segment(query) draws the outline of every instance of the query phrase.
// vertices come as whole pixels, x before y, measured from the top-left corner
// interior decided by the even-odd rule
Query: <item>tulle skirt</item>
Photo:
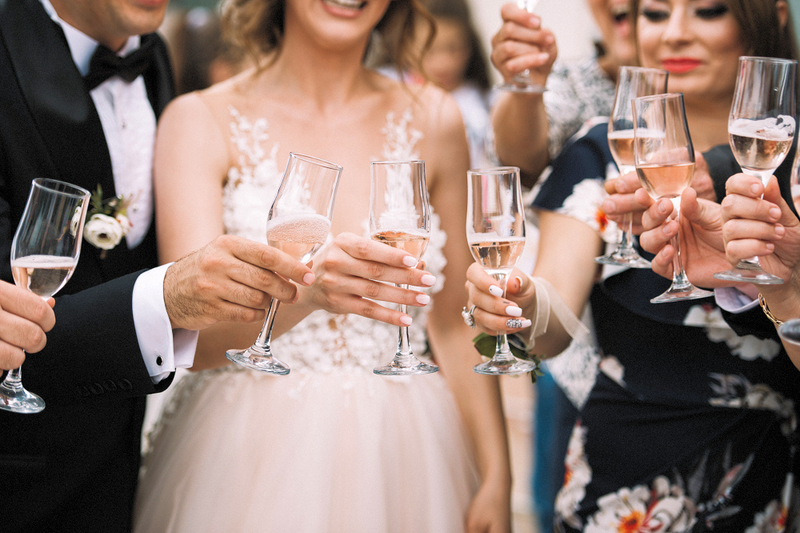
[[[285,376],[273,376],[236,368],[194,373],[180,381],[157,426],[145,461],[135,510],[136,533],[266,532],[285,533],[390,533],[463,532],[466,509],[479,484],[472,450],[451,392],[440,374],[406,377],[381,377],[361,369],[342,369],[325,373],[301,370]]]

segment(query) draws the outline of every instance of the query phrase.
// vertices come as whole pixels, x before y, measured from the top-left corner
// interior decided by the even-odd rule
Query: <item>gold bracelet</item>
[[[758,300],[761,307],[763,311],[767,318],[777,326],[779,326],[784,323],[784,322],[776,318],[770,310],[767,303],[764,298],[760,291],[758,295]]]

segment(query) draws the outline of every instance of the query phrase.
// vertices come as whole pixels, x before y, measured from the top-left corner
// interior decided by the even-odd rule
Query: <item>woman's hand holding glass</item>
[[[354,234],[345,232],[340,234],[315,257],[313,268],[317,279],[313,286],[301,290],[301,297],[309,301],[313,307],[326,310],[333,313],[356,314],[397,326],[411,325],[411,317],[406,313],[382,305],[377,302],[383,302],[421,307],[431,300],[424,292],[395,286],[431,287],[437,279],[425,270],[413,267],[417,265],[416,259],[409,253]]]
[[[550,30],[541,28],[541,19],[532,13],[533,6],[531,0],[502,5],[501,14],[504,23],[492,39],[491,61],[506,81],[496,87],[510,92],[527,93],[541,93],[545,91],[545,84],[557,55],[557,48],[554,36]]]
[[[531,320],[524,317],[533,315],[531,308],[535,307],[535,289],[533,283],[523,284],[519,281],[527,275],[515,268],[511,271],[507,280],[505,298],[502,289],[495,278],[486,272],[482,266],[474,262],[467,271],[467,277],[466,288],[469,295],[468,307],[476,306],[472,314],[477,328],[489,335],[506,334],[511,334],[523,331],[531,326]]]
[[[727,259],[732,265],[744,258],[758,256],[761,267],[768,273],[787,280],[788,284],[775,286],[759,285],[759,290],[766,295],[773,293],[784,295],[789,292],[798,290],[797,282],[793,282],[800,273],[800,222],[780,194],[777,179],[773,176],[769,177],[765,188],[762,184],[760,178],[745,174],[736,174],[728,179],[726,186],[727,194],[721,206],[722,234]]]

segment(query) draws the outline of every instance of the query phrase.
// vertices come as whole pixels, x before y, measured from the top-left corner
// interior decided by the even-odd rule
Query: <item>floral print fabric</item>
[[[733,332],[712,298],[656,305],[648,300],[663,291],[670,282],[648,270],[630,269],[604,279],[594,286],[590,301],[600,360],[598,376],[575,426],[565,460],[566,476],[556,502],[557,526],[561,531],[610,532],[701,532],[716,531],[757,533],[798,531],[794,454],[800,375],[774,338],[764,338]],[[533,204],[536,208],[557,211],[584,222],[607,239],[597,211],[597,192],[613,163],[607,144],[605,124],[599,124],[567,145]]]

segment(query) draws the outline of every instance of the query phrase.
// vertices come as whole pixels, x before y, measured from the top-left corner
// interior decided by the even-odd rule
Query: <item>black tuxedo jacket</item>
[[[49,333],[46,350],[29,356],[23,366],[23,385],[43,397],[47,405],[43,413],[23,415],[0,411],[0,473],[4,489],[0,495],[0,528],[5,532],[94,531],[107,533],[129,531],[140,458],[140,437],[146,394],[165,389],[169,379],[154,387],[143,363],[133,325],[131,299],[133,285],[140,271],[157,265],[154,221],[145,240],[132,251],[122,242],[101,260],[99,251],[84,241],[77,270],[56,299],[56,327]],[[39,0],[0,0],[0,275],[11,282],[9,259],[11,242],[34,178],[45,177],[71,182],[92,191],[100,184],[107,198],[115,194],[111,163],[99,116],[75,66],[62,30],[48,17]],[[175,92],[165,45],[159,38],[155,63],[144,75],[151,103],[158,115]]]

